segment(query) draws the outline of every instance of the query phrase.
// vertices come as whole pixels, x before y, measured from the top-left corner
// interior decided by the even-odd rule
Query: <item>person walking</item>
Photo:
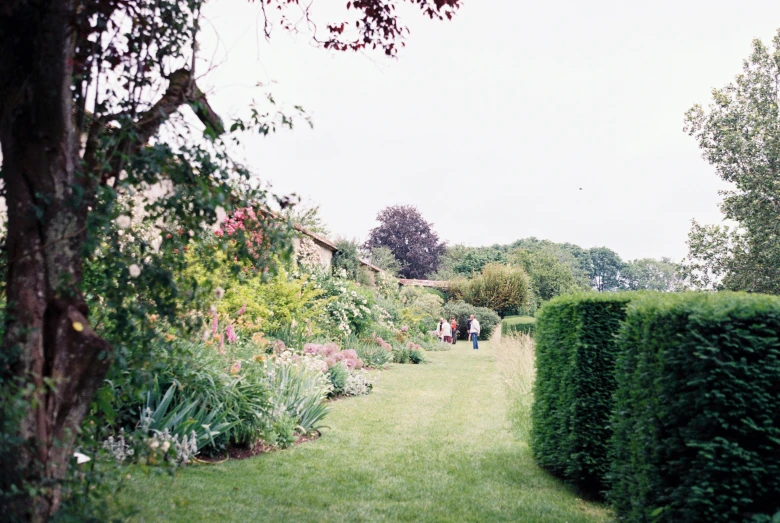
[[[437,336],[441,342],[442,340],[443,342],[443,329],[444,319],[440,317],[440,321],[437,328]]]
[[[452,333],[452,345],[456,344],[457,336],[457,331],[458,325],[456,320],[454,316],[451,316],[450,320],[450,324]]]
[[[473,350],[478,350],[478,337],[480,333],[480,325],[478,321],[472,313],[469,320],[469,335],[473,345]]]
[[[452,334],[451,325],[442,318],[442,340],[444,343],[451,344],[452,340]]]

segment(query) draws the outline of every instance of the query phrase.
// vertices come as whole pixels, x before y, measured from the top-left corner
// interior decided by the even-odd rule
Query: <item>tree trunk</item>
[[[87,325],[87,306],[78,288],[82,273],[81,257],[85,234],[84,195],[77,190],[78,142],[72,120],[71,76],[73,45],[70,24],[73,13],[72,0],[14,0],[0,9],[0,138],[3,161],[2,171],[8,209],[7,255],[7,319],[2,351],[18,353],[10,370],[28,386],[27,407],[18,430],[25,444],[17,456],[25,483],[40,489],[34,499],[18,499],[8,516],[44,522],[58,510],[61,500],[60,481],[64,478],[79,428],[92,398],[107,373],[111,359],[110,346]]]

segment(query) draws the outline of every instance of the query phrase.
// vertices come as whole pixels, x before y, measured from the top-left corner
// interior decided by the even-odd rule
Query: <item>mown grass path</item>
[[[141,505],[135,521],[234,521],[238,522],[403,521],[454,522],[458,521],[579,522],[609,521],[609,513],[603,506],[578,499],[571,491],[536,467],[526,443],[516,437],[507,418],[508,397],[498,371],[494,348],[483,342],[479,351],[473,351],[467,342],[459,342],[452,351],[427,353],[430,363],[422,365],[396,365],[385,371],[371,395],[334,401],[322,438],[285,451],[218,465],[201,465],[182,468],[176,478],[148,478],[136,473],[122,496],[123,502]]]

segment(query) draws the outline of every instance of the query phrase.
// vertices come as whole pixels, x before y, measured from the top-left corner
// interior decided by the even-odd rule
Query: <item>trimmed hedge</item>
[[[612,413],[615,382],[613,373],[617,348],[615,340],[630,299],[629,294],[615,293],[590,293],[557,297],[543,306],[538,315],[536,330],[536,364],[537,374],[534,392],[531,444],[534,456],[539,465],[553,473],[566,479],[592,495],[601,495],[605,487],[605,477],[609,469],[608,448],[610,436],[609,420]]]
[[[536,331],[536,319],[528,316],[513,316],[502,319],[502,335],[520,334],[518,333],[526,334],[533,337]]]
[[[706,294],[660,295],[644,298],[632,304],[618,342],[621,354],[616,369],[618,387],[613,421],[611,490],[608,496],[620,521],[635,522],[666,521],[716,522],[739,521],[772,521],[772,516],[780,510],[780,311],[780,298],[732,293]]]

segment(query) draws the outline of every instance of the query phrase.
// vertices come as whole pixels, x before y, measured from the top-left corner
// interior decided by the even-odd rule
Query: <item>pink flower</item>
[[[230,372],[233,374],[235,374],[239,372],[241,368],[241,361],[236,361],[231,367]]]
[[[239,316],[243,314],[246,310],[246,303],[244,303],[244,304],[238,312],[237,315]]]
[[[218,314],[215,312],[213,316],[212,327],[212,334],[216,334],[218,330]]]
[[[225,330],[226,335],[227,333],[228,342],[231,343],[235,343],[237,340],[237,336],[233,328],[232,324],[228,324],[228,325]]]

